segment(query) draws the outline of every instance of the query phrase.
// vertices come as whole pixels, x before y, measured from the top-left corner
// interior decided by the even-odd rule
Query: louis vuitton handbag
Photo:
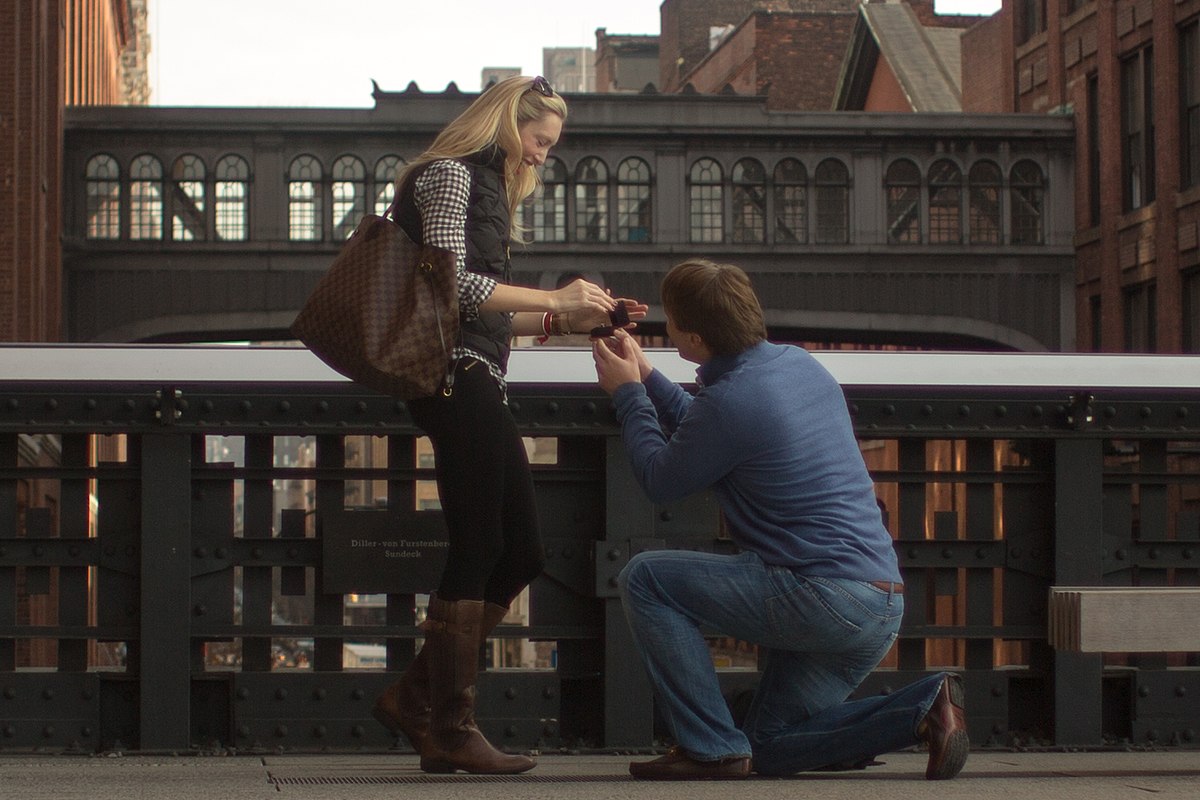
[[[290,331],[332,369],[371,389],[404,399],[433,395],[440,390],[449,394],[453,384],[452,348],[458,337],[459,327],[455,254],[448,250],[414,243],[391,217],[396,202],[382,216],[366,215],[308,298]]]

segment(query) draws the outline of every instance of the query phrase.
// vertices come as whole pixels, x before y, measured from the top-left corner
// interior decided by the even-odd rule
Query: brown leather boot
[[[375,718],[394,735],[404,734],[415,752],[421,754],[426,752],[425,741],[428,737],[430,716],[428,658],[424,646],[400,678],[385,689],[375,701],[372,713]],[[480,643],[495,629],[508,613],[509,608],[492,603],[485,603]]]
[[[969,745],[964,708],[964,693],[961,680],[957,675],[950,674],[943,680],[933,704],[918,728],[918,736],[929,745],[929,754],[926,773],[927,780],[943,780],[952,778],[960,772],[968,757]]]
[[[423,627],[426,633],[425,650],[429,652],[427,665],[430,697],[430,732],[422,748],[421,769],[428,772],[450,772],[461,770],[476,774],[510,774],[523,772],[535,766],[533,759],[523,755],[510,755],[495,749],[482,734],[474,722],[475,688],[479,663],[479,647],[484,617],[484,602],[470,600],[446,601],[431,595],[428,615]]]

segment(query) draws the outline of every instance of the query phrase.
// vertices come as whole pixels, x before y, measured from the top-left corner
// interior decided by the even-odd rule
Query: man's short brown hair
[[[746,273],[739,267],[698,258],[686,261],[673,267],[662,281],[660,292],[664,309],[676,328],[682,331],[698,334],[714,355],[735,355],[765,339],[767,334],[762,308]]]

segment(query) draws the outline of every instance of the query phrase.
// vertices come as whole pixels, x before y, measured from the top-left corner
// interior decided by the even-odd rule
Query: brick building
[[[652,35],[608,34],[606,28],[596,29],[595,90],[601,92],[641,92],[649,85],[657,83],[659,71],[659,36]]]
[[[61,160],[63,109],[66,105],[117,104],[131,96],[143,103],[149,97],[146,67],[145,0],[0,0],[0,56],[5,66],[0,72],[0,341],[54,341],[61,338]]]
[[[1076,226],[1077,342],[1083,350],[1130,352],[1200,352],[1200,3],[1195,0],[1121,0],[1106,2],[1075,0],[1005,0],[999,13],[963,34],[964,73],[963,106],[967,112],[1029,111],[1073,114],[1076,122]]]
[[[860,0],[665,0],[661,7],[660,68],[658,89],[665,92],[679,92],[687,86],[703,94],[726,91],[767,96],[768,108],[780,110],[831,110],[834,106],[842,64],[860,14]],[[978,17],[935,14],[933,0],[906,0],[911,12],[923,27],[963,28],[978,21]],[[873,0],[880,4],[897,5],[899,0]]]

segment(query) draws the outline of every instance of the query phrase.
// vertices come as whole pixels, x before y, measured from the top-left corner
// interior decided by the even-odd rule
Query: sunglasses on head
[[[547,79],[541,76],[536,76],[526,91],[535,91],[547,97],[554,97],[554,92]]]

